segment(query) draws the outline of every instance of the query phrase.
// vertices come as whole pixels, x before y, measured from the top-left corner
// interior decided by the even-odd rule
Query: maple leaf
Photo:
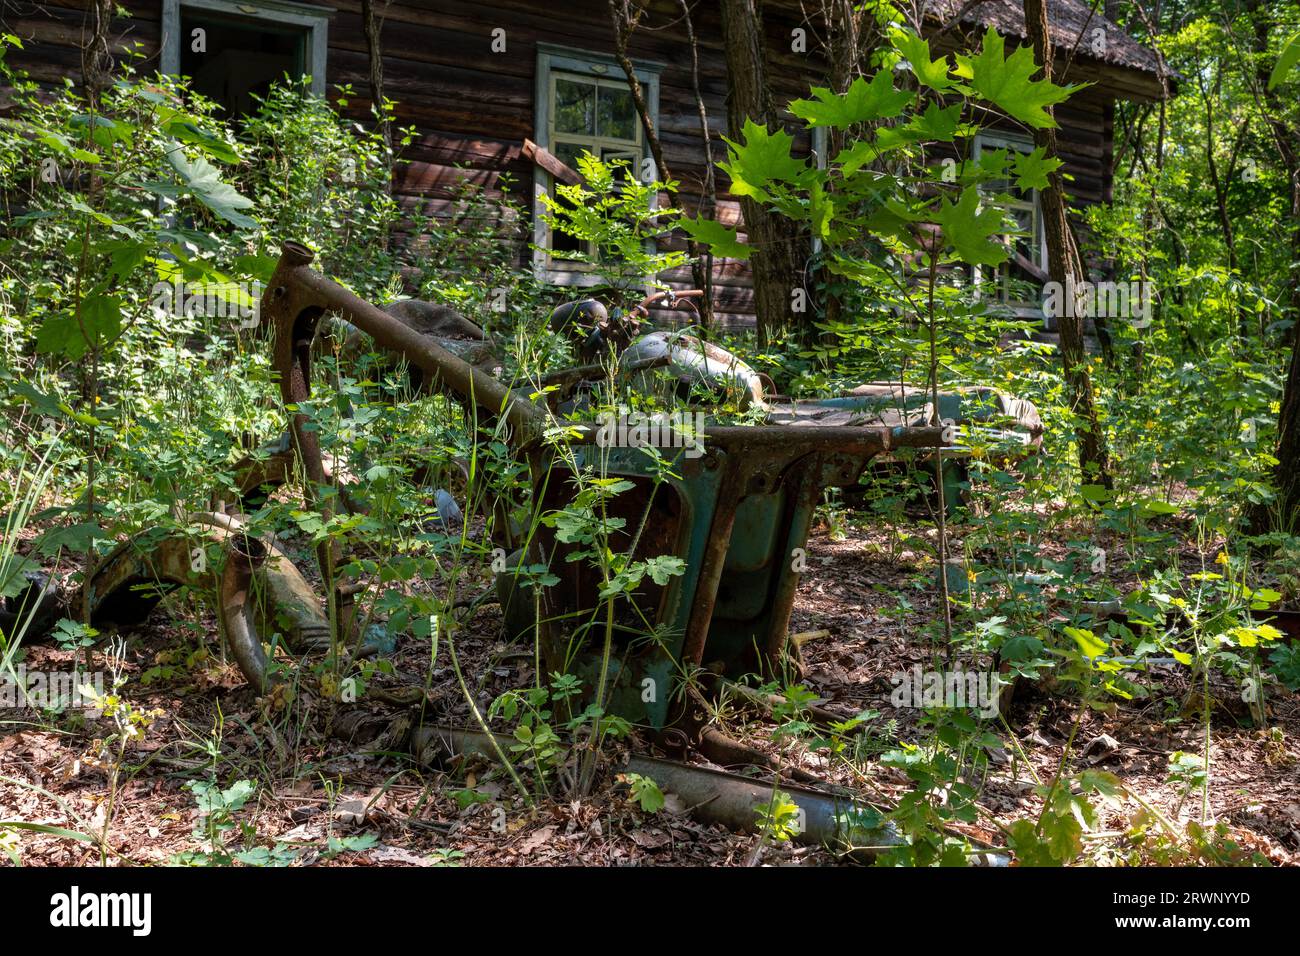
[[[748,259],[752,252],[752,248],[738,241],[737,230],[727,228],[715,220],[704,218],[692,218],[682,217],[677,223],[694,239],[709,246],[715,256],[723,258]]]
[[[834,162],[840,168],[841,174],[846,178],[854,175],[865,166],[876,161],[885,150],[894,148],[902,143],[891,142],[885,136],[880,136],[874,141],[867,139],[858,140],[835,155]]]
[[[845,128],[855,124],[896,117],[913,98],[913,92],[894,90],[891,71],[880,70],[869,83],[861,77],[856,78],[843,94],[837,94],[826,88],[813,87],[811,91],[814,98],[795,100],[790,103],[789,110],[813,127],[826,126]]]
[[[1039,67],[1029,46],[1019,46],[1009,56],[1005,56],[1005,40],[993,28],[989,28],[984,36],[981,52],[975,57],[957,54],[957,74],[970,81],[970,86],[976,94],[995,105],[1008,115],[1035,128],[1054,128],[1057,124],[1045,108],[1065,100],[1083,85],[1059,86],[1047,80],[1032,80]]]
[[[966,186],[956,204],[941,197],[937,217],[945,238],[962,261],[971,265],[978,264],[996,266],[1007,260],[1009,254],[1001,243],[991,241],[989,237],[1005,232],[1002,212],[994,206],[980,210],[978,189]]]
[[[913,231],[913,225],[927,218],[925,207],[913,208],[897,199],[890,198],[875,209],[868,219],[866,225],[873,234],[882,237],[891,237],[907,247],[916,247],[916,237]]]
[[[952,142],[958,129],[962,107],[959,103],[943,109],[935,103],[930,103],[925,112],[914,116],[903,126],[882,128],[877,136],[877,148],[881,153],[907,144],[926,141],[933,142]]]
[[[769,132],[766,128],[747,119],[742,132],[743,144],[727,140],[730,161],[719,164],[732,180],[731,191],[734,195],[746,195],[762,200],[768,199],[764,186],[774,181],[795,182],[808,168],[805,160],[795,159],[791,154],[794,138],[783,130]]]
[[[946,55],[931,61],[929,42],[913,33],[897,29],[892,36],[894,48],[906,59],[914,74],[921,83],[937,91],[946,91],[955,85],[956,81],[949,76],[950,66]]]
[[[1015,152],[1012,158],[1018,189],[1045,189],[1049,184],[1048,176],[1063,165],[1063,161],[1058,158],[1047,158],[1043,147],[1037,147],[1030,153]]]

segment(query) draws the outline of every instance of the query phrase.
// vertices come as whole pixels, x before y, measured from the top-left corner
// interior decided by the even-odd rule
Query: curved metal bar
[[[218,604],[228,645],[235,660],[248,681],[260,696],[267,688],[267,659],[254,620],[252,595],[254,571],[266,563],[267,547],[257,539],[242,533],[229,535],[226,542],[226,560],[220,582]]]
[[[181,585],[218,593],[217,612],[222,615],[233,657],[248,681],[261,691],[266,686],[266,664],[260,636],[278,630],[284,634],[286,646],[299,653],[328,647],[330,630],[318,596],[287,555],[274,543],[247,536],[242,521],[223,514],[190,514],[189,520],[203,529],[198,536],[177,532],[158,535],[147,531],[122,543],[100,563],[89,583],[92,623],[134,623],[144,619],[165,594]],[[227,551],[226,567],[220,576],[208,569],[203,544],[220,543]],[[233,595],[243,592],[243,600],[235,603]],[[246,564],[248,580],[242,579]]]
[[[282,399],[291,404],[310,394],[310,347],[318,320],[328,311],[338,312],[342,318],[371,336],[379,346],[401,354],[428,374],[437,388],[473,402],[492,415],[502,414],[515,429],[512,442],[525,447],[539,439],[547,416],[541,409],[486,372],[467,363],[422,334],[309,268],[315,255],[299,242],[284,242],[279,262],[262,299],[262,314],[270,320],[275,333],[274,366],[280,375]],[[298,415],[297,432],[305,422],[304,416]]]

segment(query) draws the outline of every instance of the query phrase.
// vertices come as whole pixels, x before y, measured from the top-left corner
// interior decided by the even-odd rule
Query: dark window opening
[[[288,76],[294,78],[303,76],[306,71],[308,31],[300,27],[219,18],[186,13],[181,16],[180,45],[180,72],[192,78],[192,89],[215,101],[232,117],[248,115],[256,111],[255,97],[264,97],[272,84]],[[195,51],[195,29],[204,29],[203,52]]]

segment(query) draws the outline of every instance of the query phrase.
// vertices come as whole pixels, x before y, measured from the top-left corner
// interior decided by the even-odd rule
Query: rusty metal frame
[[[510,445],[532,460],[535,480],[549,453],[542,440],[549,425],[562,426],[563,441],[576,446],[596,444],[600,430],[596,423],[559,421],[548,407],[464,361],[425,336],[311,269],[313,254],[300,243],[285,242],[279,262],[263,296],[262,311],[274,335],[274,363],[297,454],[302,457],[306,501],[329,518],[331,508],[320,500],[320,489],[328,479],[317,433],[310,428],[302,406],[311,396],[311,354],[318,323],[330,311],[372,336],[379,347],[401,355],[423,371],[436,389],[482,409],[489,416],[506,420]],[[702,664],[738,509],[753,488],[761,492],[783,487],[788,491],[782,544],[786,552],[805,543],[817,497],[823,487],[855,481],[873,458],[899,448],[942,448],[944,429],[895,426],[819,426],[780,424],[760,426],[707,425],[701,435],[707,455],[724,470],[686,620],[678,664],[696,668]],[[761,664],[773,671],[783,649],[798,576],[782,568],[760,643]],[[339,557],[336,544],[322,543],[317,555],[328,587],[336,587],[333,572]]]

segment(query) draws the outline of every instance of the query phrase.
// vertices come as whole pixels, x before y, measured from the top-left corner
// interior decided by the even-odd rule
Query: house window
[[[1016,234],[1009,236],[1013,259],[999,267],[996,279],[1000,300],[1019,312],[1029,309],[1037,310],[1039,304],[1035,297],[1028,296],[1024,288],[1026,282],[1038,285],[1040,280],[1030,270],[1046,271],[1046,252],[1042,211],[1037,190],[1018,189],[1012,178],[988,181],[981,187],[987,194],[999,196],[998,203],[1016,223]],[[994,134],[982,133],[975,138],[975,157],[977,161],[985,150],[1002,150],[1027,154],[1033,151],[1034,145],[1030,139],[1012,134]],[[1024,262],[1032,268],[1026,270]]]
[[[584,150],[605,161],[626,160],[631,175],[641,176],[642,164],[648,155],[643,126],[621,67],[613,58],[538,44],[535,128],[537,143],[575,171]],[[576,240],[549,228],[544,221],[545,207],[539,197],[555,194],[555,179],[539,166],[535,173],[534,234],[534,266],[545,279],[562,284],[589,284],[595,280],[580,264],[563,259],[563,253],[592,251]],[[659,64],[639,64],[636,71],[652,121],[658,123]]]
[[[310,89],[319,96],[324,94],[329,9],[285,0],[259,0],[255,3],[236,0],[163,0],[162,72],[190,76],[192,89],[219,103],[229,117],[247,115],[256,109],[254,98],[264,96],[271,84],[285,77],[310,77]]]

